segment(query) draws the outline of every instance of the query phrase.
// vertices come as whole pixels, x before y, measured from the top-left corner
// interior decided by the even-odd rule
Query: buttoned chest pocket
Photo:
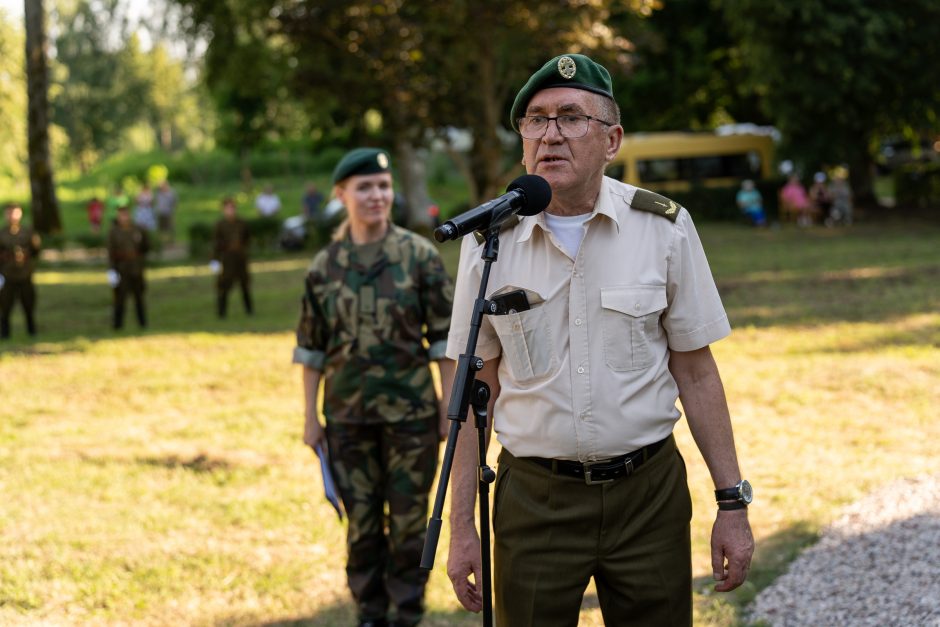
[[[654,361],[653,343],[661,337],[663,332],[659,321],[661,313],[667,306],[665,286],[629,286],[627,287],[603,288],[601,292],[602,318],[605,358],[608,367],[616,371],[628,371],[648,368]]]
[[[503,353],[502,358],[507,361],[513,376],[517,383],[526,384],[547,376],[556,370],[559,364],[559,360],[552,344],[544,306],[536,306],[531,309],[516,313],[488,316],[500,340]]]

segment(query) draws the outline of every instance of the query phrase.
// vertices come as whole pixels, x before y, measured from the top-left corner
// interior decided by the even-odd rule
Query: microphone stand
[[[435,501],[428,527],[420,567],[428,570],[432,570],[442,525],[442,514],[458,436],[461,424],[467,420],[468,406],[472,406],[478,438],[479,467],[478,471],[482,577],[483,623],[485,627],[491,627],[493,623],[491,582],[490,547],[489,486],[495,481],[496,473],[486,463],[486,445],[487,409],[490,393],[489,385],[475,379],[475,373],[483,367],[484,361],[474,354],[483,317],[487,311],[496,311],[485,296],[491,265],[498,257],[500,221],[496,221],[487,228],[482,256],[484,263],[478,294],[472,309],[470,327],[465,353],[459,357],[448,407],[448,418],[452,421],[449,429]]]

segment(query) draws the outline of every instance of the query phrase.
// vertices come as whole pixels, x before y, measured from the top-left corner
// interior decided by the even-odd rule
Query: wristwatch
[[[751,484],[747,480],[743,480],[732,487],[715,490],[715,496],[718,503],[719,510],[734,510],[746,508],[753,500],[753,492]]]

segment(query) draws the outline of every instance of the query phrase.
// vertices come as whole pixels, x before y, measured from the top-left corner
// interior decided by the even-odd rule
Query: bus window
[[[773,148],[773,141],[770,136],[749,134],[719,135],[708,133],[639,133],[625,136],[619,152],[608,168],[609,175],[631,184],[647,186],[653,189],[686,190],[692,185],[719,186],[732,185],[743,178],[762,179],[771,175]]]

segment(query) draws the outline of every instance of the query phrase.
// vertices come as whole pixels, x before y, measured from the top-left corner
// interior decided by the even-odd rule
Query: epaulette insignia
[[[643,189],[637,189],[631,203],[631,208],[639,210],[654,213],[675,222],[682,206],[672,200],[653,192]]]
[[[512,228],[519,224],[521,220],[519,219],[518,215],[512,215],[503,222],[500,226],[500,233]],[[485,233],[480,230],[472,232],[477,244],[483,244],[485,240]]]

